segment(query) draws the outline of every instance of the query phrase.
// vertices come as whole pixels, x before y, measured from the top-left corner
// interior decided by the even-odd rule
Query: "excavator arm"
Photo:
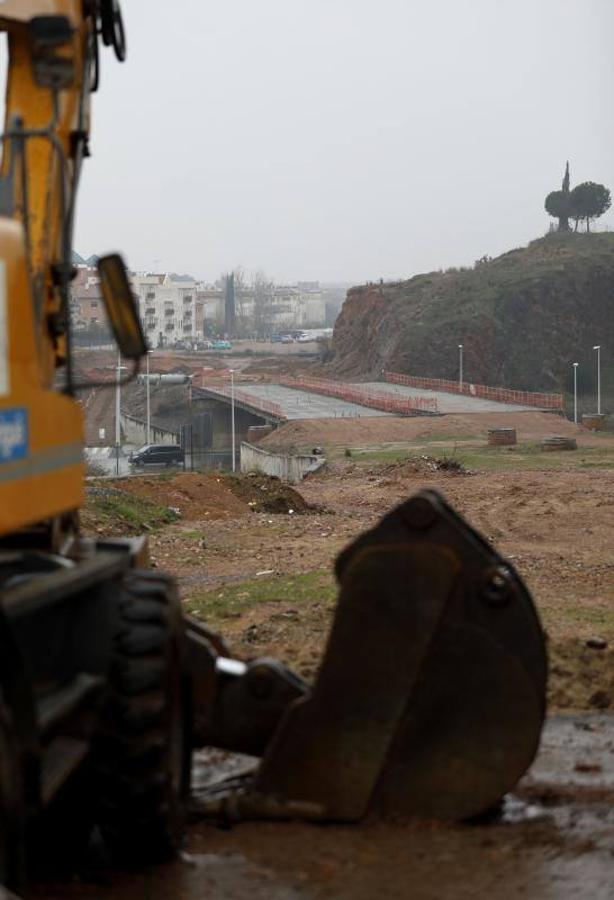
[[[81,407],[71,398],[73,383],[70,347],[69,287],[72,276],[72,236],[76,197],[82,162],[89,152],[90,98],[98,80],[99,41],[113,44],[120,59],[126,53],[120,11],[114,0],[42,0],[8,0],[0,6],[0,27],[7,31],[9,52],[5,124],[0,171],[0,462],[0,538],[25,530],[41,535],[55,550],[74,530],[75,516],[83,501],[83,419]],[[124,272],[124,308],[135,317]]]
[[[0,216],[20,223],[23,230],[26,270],[30,293],[39,383],[46,388],[51,388],[58,367],[69,365],[68,340],[68,287],[71,276],[71,248],[75,201],[82,160],[87,153],[90,117],[90,93],[93,59],[91,50],[96,40],[95,13],[83,17],[81,0],[59,0],[41,3],[13,0],[0,7],[0,26],[7,31],[9,56],[0,199]]]

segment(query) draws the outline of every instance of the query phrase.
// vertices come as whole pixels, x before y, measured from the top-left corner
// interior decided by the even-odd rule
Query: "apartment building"
[[[197,302],[197,284],[193,281],[175,281],[168,274],[136,273],[131,276],[133,287],[145,333],[150,345],[154,347],[172,346],[180,340],[190,344],[203,337],[203,304]]]
[[[106,327],[106,318],[98,274],[96,269],[85,265],[78,265],[76,269],[76,274],[71,284],[71,314],[74,325],[77,330],[90,329],[96,327]]]
[[[151,347],[173,346],[179,341],[191,346],[208,334],[223,334],[225,329],[225,295],[222,287],[209,285],[191,280],[176,280],[166,273],[132,273],[130,277],[144,331]],[[235,297],[237,334],[269,334],[274,332],[324,326],[326,318],[326,301],[318,282],[300,282],[295,285],[270,285],[265,288],[246,285],[237,286]],[[71,309],[73,321],[78,331],[107,326],[97,269],[80,265],[71,287]]]
[[[272,285],[264,291],[248,284],[236,289],[235,300],[237,324],[239,330],[250,332],[257,331],[271,332],[324,326],[326,317],[326,305],[324,296],[318,284],[314,282],[295,285]],[[224,291],[216,288],[200,288],[197,296],[202,300],[204,320],[218,330],[224,329]]]

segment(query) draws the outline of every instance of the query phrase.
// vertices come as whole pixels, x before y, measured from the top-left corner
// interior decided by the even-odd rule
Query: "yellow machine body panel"
[[[37,357],[35,326],[25,254],[25,244],[22,225],[14,220],[0,217],[0,535],[13,532],[30,524],[79,508],[83,499],[83,417],[79,404],[69,397],[43,386]]]
[[[57,389],[56,373],[66,362],[66,338],[62,318],[65,314],[53,266],[66,259],[65,221],[74,188],[73,178],[78,166],[73,150],[72,135],[89,131],[88,71],[83,61],[93,25],[81,15],[81,0],[9,0],[0,5],[0,29],[8,31],[9,64],[6,99],[5,134],[0,171],[4,184],[5,208],[0,215],[0,537],[68,512],[77,511],[83,500],[83,415],[78,401]],[[56,65],[64,60],[68,74],[59,89],[53,90],[36,75],[34,60],[37,53],[48,54],[43,42],[37,51],[29,25],[34,16],[62,17],[71,29],[69,39],[53,50]],[[15,128],[28,137],[15,137]]]

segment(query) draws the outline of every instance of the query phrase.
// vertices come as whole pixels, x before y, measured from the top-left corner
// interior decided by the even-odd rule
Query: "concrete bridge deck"
[[[536,407],[501,402],[441,391],[430,390],[385,382],[369,382],[361,385],[366,388],[376,390],[400,397],[431,397],[436,399],[438,403],[438,410],[440,414],[453,413],[505,412],[536,411]]]
[[[235,396],[236,405],[249,411],[259,411],[262,416],[273,421],[308,419],[374,417],[390,416],[388,412],[312,392],[304,391],[273,384],[241,384],[236,385]],[[229,403],[230,399],[230,388],[207,387],[203,388],[195,388],[195,393],[201,392]]]
[[[236,383],[235,388],[235,403],[237,407],[256,414],[273,423],[277,423],[287,420],[335,418],[379,417],[395,415],[395,413],[302,389],[274,384],[260,384]],[[501,402],[475,397],[382,382],[369,382],[354,385],[359,388],[401,398],[436,398],[438,414],[536,411],[534,407]],[[230,403],[230,386],[194,387],[195,396],[199,394],[217,399],[225,403]]]

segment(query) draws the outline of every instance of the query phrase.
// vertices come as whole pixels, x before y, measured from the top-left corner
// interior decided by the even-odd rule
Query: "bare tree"
[[[252,279],[254,295],[254,325],[256,333],[259,338],[263,338],[269,335],[273,328],[273,313],[274,283],[263,270],[259,270],[253,274]]]

